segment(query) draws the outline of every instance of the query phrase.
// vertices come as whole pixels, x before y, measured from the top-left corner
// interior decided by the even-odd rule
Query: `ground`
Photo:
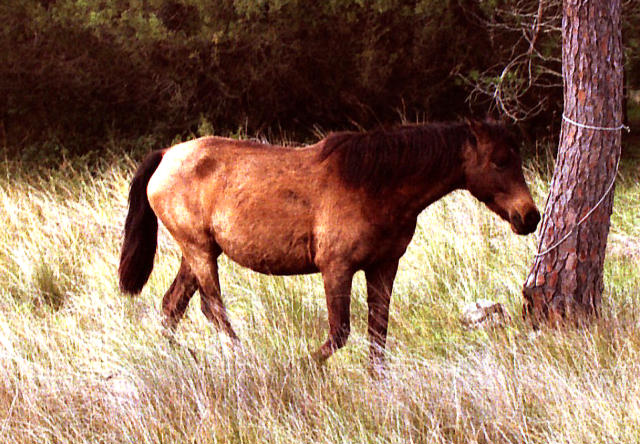
[[[97,168],[88,171],[80,161],[70,161],[56,169],[40,169],[4,161],[0,169],[0,442],[146,443],[339,443],[348,442],[557,443],[636,442],[640,433],[640,272],[637,266],[640,248],[640,173],[635,159],[624,163],[618,182],[605,275],[602,315],[589,329],[534,331],[521,320],[521,289],[536,247],[535,236],[521,237],[466,193],[455,192],[422,213],[418,231],[401,263],[391,306],[387,372],[383,378],[372,379],[367,371],[365,279],[359,272],[354,281],[351,337],[346,347],[319,368],[309,360],[309,355],[324,339],[328,325],[320,275],[282,278],[258,275],[221,258],[221,284],[231,320],[242,341],[236,350],[205,321],[196,296],[172,343],[162,335],[159,312],[161,297],[179,268],[179,254],[166,232],[161,231],[155,269],[141,296],[131,299],[118,293],[116,274],[128,185],[136,162],[113,154]],[[466,329],[459,321],[461,307],[480,298],[502,303],[514,321],[505,327],[487,331]],[[538,205],[542,207],[550,178],[546,161],[529,159],[527,177]]]

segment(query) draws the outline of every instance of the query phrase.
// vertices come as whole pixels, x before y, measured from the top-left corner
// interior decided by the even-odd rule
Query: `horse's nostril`
[[[513,226],[519,231],[521,231],[523,224],[522,218],[518,212],[514,212],[511,216],[510,221]]]
[[[530,228],[532,232],[536,228],[540,220],[540,214],[536,208],[535,210],[529,211],[525,217],[525,222],[526,226]]]
[[[518,234],[523,234],[521,235],[529,234],[535,231],[538,223],[540,219],[540,215],[537,209],[532,209],[524,214],[524,220],[522,214],[518,212],[513,212],[510,216],[510,220],[513,230]]]

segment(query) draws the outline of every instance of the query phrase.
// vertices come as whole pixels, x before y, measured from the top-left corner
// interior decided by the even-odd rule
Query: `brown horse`
[[[138,294],[151,274],[157,242],[157,217],[161,220],[181,248],[182,260],[178,274],[164,297],[162,305],[167,325],[173,329],[184,313],[192,295],[199,289],[203,314],[232,337],[236,338],[221,298],[217,259],[222,252],[239,264],[264,274],[285,275],[320,272],[323,276],[328,314],[329,332],[327,341],[313,354],[321,362],[345,344],[350,330],[350,294],[353,274],[363,269],[367,279],[368,332],[371,343],[370,358],[373,366],[382,361],[387,332],[390,299],[398,262],[413,236],[418,215],[424,208],[455,189],[465,189],[510,223],[514,232],[527,235],[536,229],[540,216],[524,180],[519,150],[502,125],[496,122],[475,122],[416,125],[364,133],[334,133],[314,145],[295,149],[216,137],[202,138],[150,153],[135,173],[131,186],[119,272],[121,291]]]

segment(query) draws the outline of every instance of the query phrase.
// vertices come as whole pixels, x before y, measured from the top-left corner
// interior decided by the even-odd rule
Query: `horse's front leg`
[[[375,373],[381,372],[383,368],[384,354],[387,333],[389,314],[389,309],[393,284],[397,270],[398,264],[398,260],[391,260],[386,262],[380,263],[365,270],[367,282],[368,324],[368,332],[370,343],[370,361],[371,371]]]
[[[325,290],[325,294],[328,312],[329,330],[328,340],[312,355],[315,360],[319,362],[323,362],[328,358],[337,350],[346,344],[350,331],[350,297],[352,280],[354,272],[345,268],[335,267],[322,271]]]

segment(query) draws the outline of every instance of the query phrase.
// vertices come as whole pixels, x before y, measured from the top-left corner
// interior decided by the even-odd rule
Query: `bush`
[[[118,143],[126,149],[144,140],[160,145],[196,134],[202,121],[211,122],[219,135],[243,129],[253,134],[271,137],[287,133],[301,141],[320,129],[331,130],[395,123],[400,119],[451,119],[470,112],[485,113],[488,98],[468,95],[473,87],[461,80],[507,64],[519,31],[498,32],[487,18],[495,5],[466,0],[377,0],[369,2],[353,0],[317,2],[297,0],[146,0],[141,2],[68,0],[8,0],[1,6],[0,55],[0,96],[0,143],[13,154],[43,149],[69,153],[83,153]],[[542,121],[542,127],[558,106],[557,90]],[[560,42],[547,39],[548,51],[559,50]]]
[[[126,2],[43,1],[25,0],[6,6],[2,12],[3,30],[0,36],[0,52],[6,62],[0,66],[0,88],[6,98],[0,105],[5,145],[19,148],[31,143],[54,142],[73,152],[84,152],[103,146],[105,138],[127,139],[153,134],[160,143],[167,143],[176,135],[194,133],[203,116],[222,134],[244,125],[252,134],[284,129],[304,139],[317,126],[334,129],[398,120],[398,112],[412,119],[416,116],[448,118],[465,111],[465,89],[453,80],[456,71],[482,62],[475,45],[487,44],[486,38],[471,38],[476,29],[469,28],[457,2],[424,1],[320,2],[223,0],[215,3],[196,0],[151,0],[137,4]]]

